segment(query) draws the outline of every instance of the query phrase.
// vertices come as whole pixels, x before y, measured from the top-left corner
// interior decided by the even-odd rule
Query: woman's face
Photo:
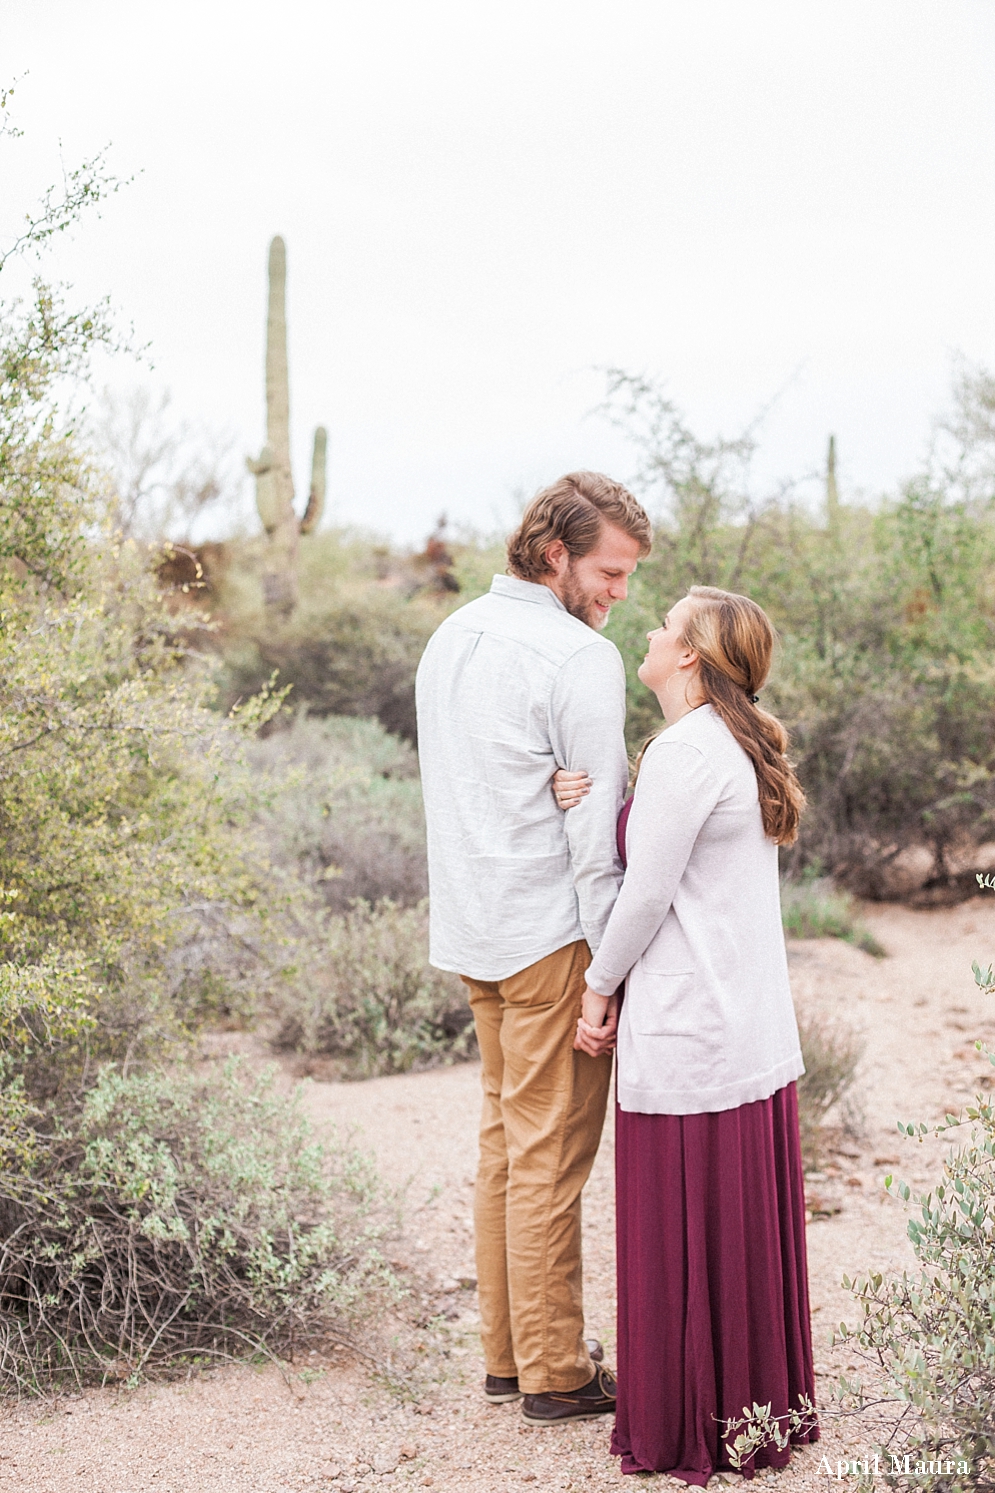
[[[682,637],[684,623],[690,607],[689,598],[683,598],[670,609],[661,627],[647,634],[649,646],[645,657],[638,670],[638,677],[644,685],[658,695],[676,674],[688,679],[692,676],[696,655],[687,646]]]

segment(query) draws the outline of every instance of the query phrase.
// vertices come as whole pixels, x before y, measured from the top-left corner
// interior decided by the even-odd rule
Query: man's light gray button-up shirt
[[[427,820],[431,913],[431,963],[482,980],[503,979],[582,937],[597,950],[623,875],[616,848],[616,821],[627,783],[624,668],[617,648],[568,612],[548,586],[495,575],[490,592],[448,616],[430,640],[417,675],[419,754]],[[591,773],[592,792],[567,814],[557,807],[550,782],[557,766]]]

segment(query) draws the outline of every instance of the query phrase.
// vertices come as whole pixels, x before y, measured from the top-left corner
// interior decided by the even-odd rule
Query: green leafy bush
[[[53,1382],[135,1378],[153,1369],[204,1364],[245,1353],[282,1351],[325,1330],[343,1330],[396,1289],[378,1248],[386,1216],[375,1178],[362,1156],[339,1142],[328,1148],[317,1144],[293,1100],[279,1097],[266,1077],[251,1081],[231,1062],[222,1072],[200,1077],[155,1073],[126,1077],[105,1068],[75,1113],[38,1129],[27,1111],[0,1132],[0,1392],[41,1391]]]
[[[59,959],[85,971],[93,987],[96,1022],[89,1041],[90,1055],[139,1053],[176,1030],[185,1004],[172,961],[208,906],[223,903],[250,909],[258,899],[252,839],[235,828],[244,794],[236,765],[239,740],[256,722],[221,721],[204,703],[211,683],[201,670],[183,667],[161,632],[157,600],[133,552],[107,567],[95,562],[86,575],[86,588],[70,600],[0,589],[7,608],[0,634],[0,756],[5,768],[0,786],[0,884],[13,895],[0,931],[0,957],[26,969]]]
[[[293,979],[274,997],[279,1023],[276,1044],[312,1055],[325,1054],[338,1060],[343,1076],[359,1078],[414,1069],[473,1056],[475,1050],[470,1012],[463,984],[456,976],[435,969],[427,963],[427,903],[403,909],[384,899],[372,906],[358,901],[346,915],[329,919],[323,930],[323,960],[313,966],[308,979]]]
[[[246,747],[280,700],[257,697],[226,717],[207,707],[216,694],[203,617],[159,594],[154,556],[117,537],[107,521],[108,490],[60,405],[60,394],[85,378],[88,353],[111,335],[101,316],[66,311],[41,283],[28,307],[0,303],[0,1392],[43,1388],[55,1380],[134,1376],[156,1367],[272,1348],[375,1308],[391,1281],[377,1253],[376,1187],[364,1163],[346,1146],[322,1153],[288,1103],[230,1069],[222,1078],[185,1076],[153,1066],[182,1056],[181,1039],[209,986],[218,1004],[266,980],[266,950],[306,915],[311,889],[287,869],[270,878]],[[21,242],[32,248],[72,218],[72,203],[95,199],[91,184],[69,173],[66,211],[51,196]]]

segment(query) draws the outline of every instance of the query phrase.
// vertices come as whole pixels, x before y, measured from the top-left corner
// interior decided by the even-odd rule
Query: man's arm
[[[591,792],[564,816],[582,929],[593,953],[601,941],[623,875],[616,848],[616,824],[629,776],[624,737],[625,705],[625,674],[619,650],[599,638],[573,655],[560,670],[550,698],[549,735],[557,765],[572,771],[586,769],[592,780]]]

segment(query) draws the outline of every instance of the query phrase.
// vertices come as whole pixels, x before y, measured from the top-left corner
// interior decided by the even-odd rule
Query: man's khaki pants
[[[578,940],[506,979],[490,983],[465,977],[482,1059],[484,1093],[475,1206],[476,1255],[483,1344],[487,1374],[518,1378],[522,1393],[569,1392],[589,1382],[595,1370],[584,1342],[581,1252],[581,1191],[589,1175],[602,1133],[612,1064],[609,1057],[593,1058],[572,1048],[591,954],[585,941]]]

